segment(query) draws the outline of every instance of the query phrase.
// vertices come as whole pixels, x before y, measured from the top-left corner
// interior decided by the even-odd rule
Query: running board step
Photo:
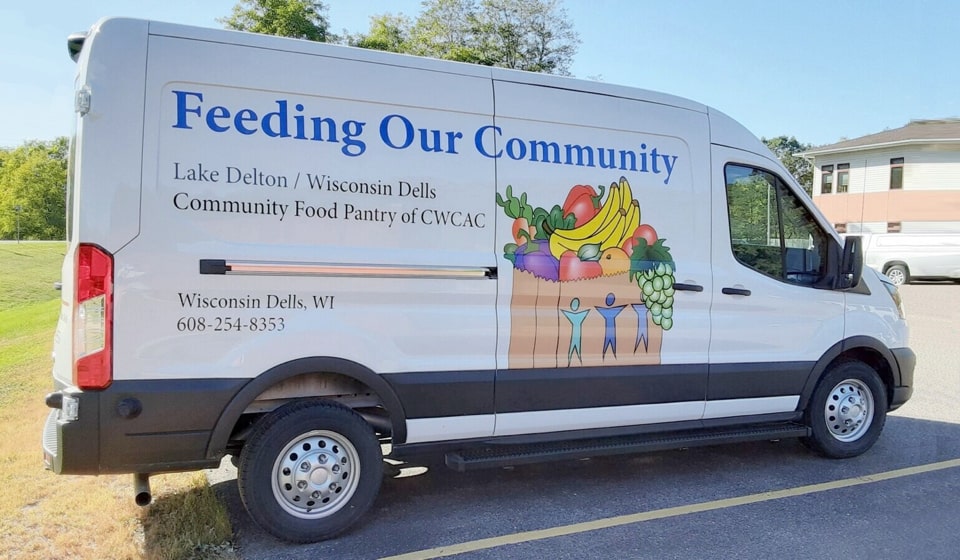
[[[488,447],[448,452],[445,456],[446,466],[460,472],[469,470],[612,455],[754,441],[783,439],[810,436],[810,428],[798,423],[779,423],[746,427],[714,428],[703,430],[635,435],[605,438],[529,444],[493,445]]]

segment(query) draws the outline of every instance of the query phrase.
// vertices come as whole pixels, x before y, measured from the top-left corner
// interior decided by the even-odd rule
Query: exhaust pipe
[[[149,481],[150,473],[134,473],[134,482],[135,502],[137,505],[142,507],[150,504],[152,500],[152,496]]]

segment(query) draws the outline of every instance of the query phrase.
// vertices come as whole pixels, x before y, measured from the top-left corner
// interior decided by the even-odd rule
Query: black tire
[[[279,539],[299,543],[314,542],[330,538],[349,528],[368,510],[377,496],[383,475],[381,447],[373,429],[353,410],[335,403],[319,400],[303,400],[288,404],[267,415],[259,421],[248,439],[241,455],[237,478],[240,496],[248,512],[259,526]]]
[[[910,281],[910,277],[908,269],[903,265],[896,264],[887,268],[885,274],[892,283],[899,286],[900,285],[908,284]]]
[[[835,365],[821,378],[812,396],[805,413],[807,425],[811,428],[811,435],[803,440],[805,444],[822,455],[832,458],[846,458],[860,455],[872,447],[879,437],[885,422],[888,403],[886,389],[876,371],[861,361],[844,361]]]

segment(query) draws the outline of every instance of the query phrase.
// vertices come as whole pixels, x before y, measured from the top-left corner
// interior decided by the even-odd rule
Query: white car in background
[[[863,234],[864,263],[884,274],[896,285],[901,285],[917,279],[936,280],[949,279],[960,282],[960,233],[953,234],[905,233],[891,233],[887,234]]]

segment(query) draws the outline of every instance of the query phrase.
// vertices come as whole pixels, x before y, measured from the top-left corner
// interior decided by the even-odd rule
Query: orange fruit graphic
[[[625,273],[630,270],[630,258],[623,249],[616,247],[605,249],[601,254],[599,261],[604,276],[608,276]]]

